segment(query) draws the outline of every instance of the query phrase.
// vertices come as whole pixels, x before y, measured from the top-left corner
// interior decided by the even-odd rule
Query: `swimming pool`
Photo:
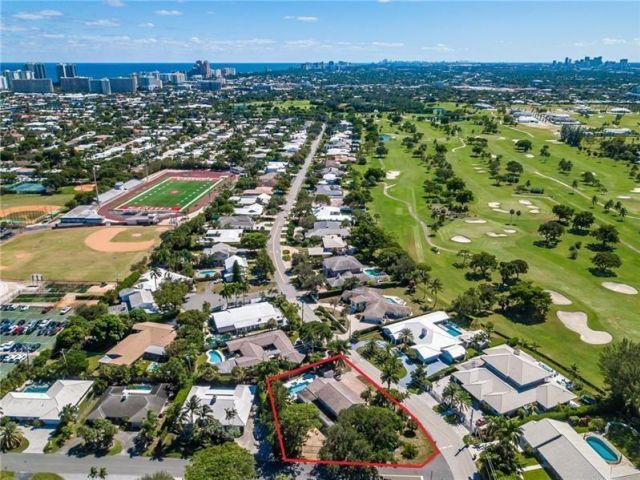
[[[366,275],[374,277],[386,276],[386,273],[377,268],[370,267],[372,268],[364,268],[363,271]]]
[[[389,296],[385,295],[384,298],[390,303],[392,303],[398,305],[406,305],[406,302],[402,299],[396,296]]]
[[[213,278],[218,272],[215,270],[200,270],[197,272],[197,276],[200,278]]]
[[[585,438],[585,440],[594,451],[604,460],[608,463],[617,463],[620,459],[619,455],[602,439],[594,435],[590,435]]]
[[[23,391],[23,393],[43,393],[47,392],[50,387],[50,385],[46,384],[33,384],[26,387]]]
[[[153,390],[153,386],[148,384],[132,384],[134,385],[130,385],[125,388],[125,392],[134,393],[149,393]]]
[[[218,350],[208,350],[207,353],[208,363],[213,364],[218,364],[224,361],[225,359],[223,354]]]
[[[438,326],[444,330],[452,336],[457,337],[461,335],[462,335],[462,331],[452,324],[448,322],[443,322],[438,324]]]
[[[379,137],[380,140],[384,142],[388,141],[389,140],[392,138],[391,135],[387,134],[380,134]]]
[[[315,380],[316,374],[306,373],[301,377],[291,381],[286,384],[285,385],[291,396],[297,396],[297,394],[303,390],[311,383]]]

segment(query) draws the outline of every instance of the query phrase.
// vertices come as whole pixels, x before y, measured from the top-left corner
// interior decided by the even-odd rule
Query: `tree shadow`
[[[597,277],[605,277],[609,278],[613,277],[617,277],[617,274],[613,271],[609,269],[602,269],[595,267],[591,267],[590,269],[589,267],[589,272],[593,275]]]

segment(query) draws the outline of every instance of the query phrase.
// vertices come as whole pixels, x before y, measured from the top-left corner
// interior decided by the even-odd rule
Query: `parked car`
[[[70,310],[71,312],[71,307],[69,306],[65,306],[60,312],[61,315],[66,315]]]

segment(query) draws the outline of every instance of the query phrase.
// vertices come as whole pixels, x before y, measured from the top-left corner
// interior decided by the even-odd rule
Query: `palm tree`
[[[455,407],[455,401],[457,392],[460,386],[451,380],[442,391],[442,399],[443,403],[444,403],[450,407]]]
[[[225,420],[228,421],[232,420],[233,419],[237,416],[238,413],[236,409],[232,407],[230,408],[226,408],[225,411]]]
[[[224,283],[224,284],[220,293],[221,296],[228,302],[229,299],[234,296],[234,295],[236,291],[236,284],[232,282],[227,282],[229,283]]]
[[[438,298],[438,293],[442,291],[443,287],[441,280],[437,278],[432,278],[429,283],[429,289],[430,293],[434,296],[434,300],[433,307],[431,308],[435,308]]]
[[[455,394],[455,401],[457,410],[462,414],[471,407],[472,403],[472,398],[470,394],[465,390],[463,388],[459,388]]]
[[[19,447],[24,438],[23,434],[20,429],[18,424],[10,420],[0,427],[0,449],[3,451],[12,450]]]
[[[350,346],[349,341],[337,339],[332,341],[327,345],[328,349],[330,355],[343,355],[349,352]]]
[[[375,355],[378,349],[377,345],[375,340],[370,340],[365,346],[362,352],[364,357],[368,359]]]
[[[161,273],[158,267],[155,266],[150,268],[150,279],[154,280],[156,291],[158,288],[158,281],[157,283],[158,278],[161,278]]]
[[[382,366],[381,371],[381,378],[382,382],[387,384],[387,389],[391,388],[391,383],[397,384],[399,382],[400,378],[399,372],[400,368],[399,360],[395,356],[391,356]]]
[[[237,292],[242,294],[243,298],[243,305],[246,299],[246,295],[249,291],[249,285],[247,281],[243,280],[243,281],[237,283]]]
[[[157,431],[158,423],[157,415],[151,410],[149,410],[140,425],[140,429],[138,435],[137,441],[139,445],[143,450],[147,445],[152,442],[155,436]]]
[[[414,340],[414,336],[412,331],[408,328],[403,328],[399,333],[398,338],[402,344],[407,345],[413,342]]]
[[[189,399],[182,408],[179,419],[181,420],[179,421],[185,423],[195,424],[197,419],[199,415],[199,411],[202,406],[200,400],[197,396],[193,395]]]

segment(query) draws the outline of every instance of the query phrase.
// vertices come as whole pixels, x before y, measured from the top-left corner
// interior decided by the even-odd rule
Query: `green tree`
[[[598,252],[591,260],[597,272],[603,274],[611,274],[611,269],[618,268],[623,264],[620,258],[616,253],[606,252]]]
[[[315,405],[307,403],[294,403],[287,406],[279,412],[279,418],[281,431],[287,455],[293,457],[299,455],[302,447],[307,440],[309,431],[314,428],[321,428],[321,424],[318,409]]]
[[[599,356],[599,367],[607,387],[608,396],[612,403],[613,411],[623,409],[636,417],[640,415],[640,370],[637,365],[640,357],[640,342],[634,342],[624,337],[622,340],[606,345]]]
[[[592,236],[601,242],[601,249],[608,249],[610,244],[615,244],[619,242],[619,235],[618,231],[616,227],[612,225],[602,225],[593,230],[591,233]]]
[[[24,438],[19,426],[16,422],[10,421],[4,421],[0,426],[0,449],[4,452],[15,449],[20,445]]]
[[[199,451],[192,457],[192,462],[185,468],[185,480],[250,480],[256,477],[255,464],[253,456],[249,452],[233,442],[229,442],[223,444],[210,447]]]
[[[538,229],[538,233],[543,236],[545,240],[545,244],[549,247],[553,247],[557,244],[559,239],[564,232],[564,227],[558,222],[553,221],[549,221],[540,225]]]
[[[110,345],[115,343],[122,339],[125,335],[127,333],[128,327],[126,323],[120,316],[112,314],[107,314],[98,318],[94,323],[90,333],[96,343],[100,345]]]
[[[474,272],[479,274],[483,278],[489,278],[489,274],[492,270],[496,268],[498,264],[496,256],[485,252],[480,252],[472,255],[469,266]]]
[[[240,244],[242,248],[253,250],[257,250],[264,249],[266,245],[267,241],[267,235],[262,232],[247,232],[242,235]]]

